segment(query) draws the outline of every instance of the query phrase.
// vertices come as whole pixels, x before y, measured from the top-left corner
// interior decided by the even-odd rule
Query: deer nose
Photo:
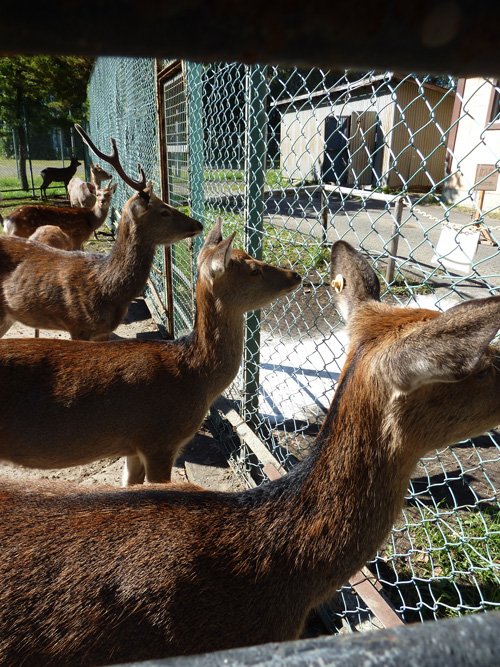
[[[302,281],[302,277],[299,273],[295,272],[292,272],[292,278],[296,281],[300,283]]]

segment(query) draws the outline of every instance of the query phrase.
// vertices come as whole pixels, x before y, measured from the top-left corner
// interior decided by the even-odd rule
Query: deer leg
[[[144,482],[145,474],[145,468],[139,456],[135,455],[131,455],[126,457],[122,474],[122,486],[130,486],[136,484],[141,484]]]
[[[167,483],[171,482],[171,472],[176,456],[170,452],[155,453],[154,457],[149,455],[145,461],[146,479],[148,483]]]

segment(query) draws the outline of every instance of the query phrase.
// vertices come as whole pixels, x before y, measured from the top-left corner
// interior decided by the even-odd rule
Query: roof
[[[440,90],[444,91],[446,88],[430,82],[421,82],[417,80],[414,75],[398,75],[391,71],[380,74],[376,74],[372,71],[368,76],[364,76],[356,81],[350,81],[344,84],[338,85],[318,91],[295,96],[281,100],[274,101],[270,106],[279,106],[288,104],[292,104],[296,102],[329,96],[336,93],[340,93],[347,90],[352,91],[364,88],[378,82],[386,81],[387,83],[394,82],[400,83],[404,81],[410,82],[428,89]]]

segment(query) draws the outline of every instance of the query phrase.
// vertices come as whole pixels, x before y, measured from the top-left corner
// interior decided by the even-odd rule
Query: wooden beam
[[[461,75],[498,75],[500,71],[500,50],[498,46],[498,27],[500,23],[500,3],[490,2],[485,9],[467,0],[444,2],[422,0],[417,3],[397,3],[387,0],[360,0],[354,7],[349,3],[328,3],[316,0],[305,3],[301,0],[255,0],[250,3],[237,3],[232,0],[176,2],[143,1],[139,4],[126,0],[104,3],[93,0],[79,0],[69,3],[48,0],[31,6],[20,18],[18,5],[7,3],[3,6],[0,24],[0,53],[4,55],[17,54],[62,54],[95,56],[100,55],[181,58],[204,62],[229,61],[342,68],[371,69]]]

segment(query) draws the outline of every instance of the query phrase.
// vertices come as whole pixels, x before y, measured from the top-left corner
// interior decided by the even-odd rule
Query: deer
[[[97,164],[93,164],[90,168],[90,181],[88,182],[83,180],[77,176],[73,176],[68,185],[68,192],[71,206],[77,207],[90,208],[94,206],[96,199],[96,191],[100,189],[103,182],[111,179],[111,174],[105,171],[101,165]]]
[[[37,205],[23,205],[11,212],[3,221],[4,232],[9,236],[16,236],[24,238],[29,238],[39,226],[51,225],[60,227],[71,240],[71,250],[81,250],[84,244],[97,229],[103,225],[107,217],[111,205],[112,197],[116,190],[117,184],[112,183],[105,187],[96,190],[95,202],[92,208],[83,208]]]
[[[5,378],[11,389],[13,415],[7,405],[0,406],[0,459],[24,466],[42,468],[65,467],[116,456],[125,456],[122,485],[170,482],[174,461],[202,424],[212,403],[233,380],[239,371],[243,350],[245,312],[263,307],[297,288],[302,279],[296,272],[255,259],[243,251],[233,247],[234,233],[224,239],[222,235],[222,223],[219,219],[206,237],[198,258],[198,279],[196,283],[196,316],[191,334],[176,340],[87,342],[53,340],[39,347],[40,340],[1,341],[0,358],[18,359],[14,373]],[[29,388],[21,389],[27,371],[37,378],[39,400],[28,399]],[[18,390],[30,401],[30,425],[38,424],[36,429],[24,429],[27,419],[21,416]],[[84,429],[80,426],[82,418],[87,423]],[[3,371],[0,360],[0,384]],[[47,365],[52,369],[47,377]]]
[[[30,237],[29,237],[31,241],[35,241],[63,250],[73,250],[71,238],[59,227],[52,225],[42,225],[36,229]]]
[[[40,174],[41,174],[43,181],[40,187],[41,195],[41,199],[47,199],[46,188],[53,182],[63,182],[67,193],[68,189],[68,185],[71,179],[75,174],[78,168],[82,164],[74,157],[72,157],[69,165],[65,167],[47,167],[41,170]]]
[[[106,340],[123,319],[131,301],[143,292],[151,268],[156,247],[160,245],[168,245],[199,234],[202,229],[202,224],[170,206],[154,195],[152,185],[130,179],[128,183],[139,191],[125,203],[119,223],[116,240],[108,254],[61,250],[15,236],[0,237],[0,336],[4,335],[16,320],[36,329],[67,330],[73,339],[88,340]]]
[[[299,638],[310,612],[331,597],[381,546],[402,507],[409,480],[419,458],[432,450],[485,432],[500,423],[500,356],[491,343],[500,325],[500,296],[469,300],[444,312],[395,306],[379,301],[379,281],[365,257],[346,242],[337,240],[331,251],[333,286],[332,301],[346,317],[349,340],[347,356],[329,409],[310,454],[286,475],[243,492],[208,491],[189,484],[155,485],[125,489],[102,486],[84,488],[62,483],[1,481],[0,568],[0,658],[5,664],[98,665],[156,659]],[[0,431],[15,434],[19,418],[23,427],[10,451],[21,450],[37,431],[51,445],[55,420],[62,433],[69,426],[55,414],[32,407],[58,380],[57,397],[70,409],[80,387],[80,364],[63,373],[54,352],[44,359],[44,375],[37,369],[49,348],[40,344],[30,348],[28,341],[0,342],[0,373],[9,375],[0,385],[0,402],[10,419]],[[129,418],[140,413],[146,401],[136,402],[131,410],[106,401],[101,410],[116,410],[113,426]],[[139,367],[124,354],[121,369],[131,382],[154,362],[148,353]],[[57,356],[85,346],[90,364],[97,343],[58,342]],[[189,394],[177,395],[179,409],[187,411],[195,405]],[[155,396],[157,416],[162,416],[164,396]],[[85,424],[89,442],[95,436],[88,419]],[[97,407],[89,400],[85,407],[94,414]]]

